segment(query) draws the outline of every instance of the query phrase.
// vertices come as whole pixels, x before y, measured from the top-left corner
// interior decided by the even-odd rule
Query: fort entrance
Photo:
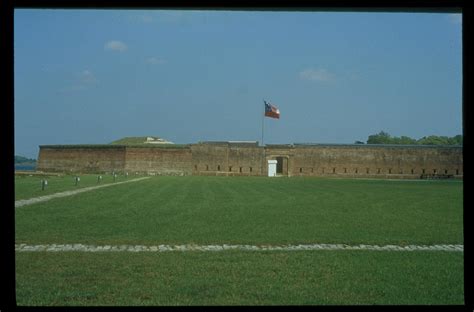
[[[276,175],[279,176],[288,176],[288,156],[273,156],[268,159],[272,159],[277,161],[276,168]]]
[[[277,174],[280,174],[280,176],[283,172],[283,157],[277,157],[277,163],[276,170]]]

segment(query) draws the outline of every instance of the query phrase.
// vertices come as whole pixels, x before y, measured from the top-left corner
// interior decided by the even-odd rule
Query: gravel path
[[[389,245],[380,246],[376,245],[357,245],[335,244],[320,244],[298,245],[265,246],[245,245],[167,245],[148,246],[140,245],[104,245],[100,246],[94,245],[72,244],[52,244],[38,245],[16,244],[15,251],[22,252],[63,252],[67,251],[86,252],[166,252],[203,251],[214,251],[235,250],[258,251],[290,251],[313,250],[361,250],[384,251],[435,251],[458,252],[463,252],[463,245],[409,245],[405,246]]]
[[[101,188],[127,183],[140,181],[141,180],[147,179],[150,177],[143,177],[139,178],[126,181],[107,184],[96,186],[83,188],[75,190],[62,192],[49,195],[42,196],[29,199],[15,201],[15,208],[16,208],[50,200],[54,198],[58,198],[65,197],[85,192],[95,190]]]

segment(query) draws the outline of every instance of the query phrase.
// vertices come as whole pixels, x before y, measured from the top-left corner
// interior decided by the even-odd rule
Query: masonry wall
[[[422,175],[432,174],[462,176],[463,172],[463,166],[462,147],[416,146],[379,146],[375,145],[369,146],[346,145],[336,146],[301,146],[295,145],[293,156],[290,160],[290,175],[315,176],[322,176],[335,175],[352,177],[363,176],[367,177],[400,178],[418,178]]]
[[[123,171],[125,164],[125,147],[119,147],[96,148],[86,147],[57,146],[40,146],[37,169],[38,171],[76,173],[77,172],[102,172]]]
[[[192,145],[191,149],[192,155],[193,175],[225,175],[227,176],[242,175],[252,176],[261,175],[263,149],[256,144],[240,143],[217,142],[213,143],[200,143]]]
[[[38,170],[43,171],[76,172],[104,172],[121,171],[170,175],[203,175],[254,176],[267,175],[267,159],[278,159],[282,168],[281,174],[285,176],[329,176],[385,178],[419,178],[423,175],[433,174],[463,177],[463,162],[462,147],[440,146],[355,145],[268,145],[263,148],[254,143],[206,142],[177,148],[109,146],[41,146],[38,162]]]
[[[192,157],[190,148],[161,148],[157,147],[145,148],[127,147],[125,157],[125,171],[130,172],[149,173],[161,175],[188,175],[192,174],[192,167],[191,165]]]

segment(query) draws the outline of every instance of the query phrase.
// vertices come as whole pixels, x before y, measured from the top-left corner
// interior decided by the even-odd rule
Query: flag
[[[265,116],[273,118],[279,119],[280,115],[280,112],[278,108],[270,104],[265,101],[264,100],[265,106]]]

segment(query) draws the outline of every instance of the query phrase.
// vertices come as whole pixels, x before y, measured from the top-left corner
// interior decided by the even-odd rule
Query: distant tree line
[[[414,145],[463,145],[463,135],[457,135],[452,137],[444,136],[438,136],[432,135],[423,137],[419,139],[414,139],[407,136],[395,137],[397,136],[392,136],[386,132],[382,131],[377,134],[369,135],[367,142],[367,144],[391,144]],[[364,142],[356,141],[355,144],[364,144]]]
[[[35,159],[31,159],[21,156],[15,155],[14,158],[14,163],[17,164],[32,163],[36,163],[36,161]]]

